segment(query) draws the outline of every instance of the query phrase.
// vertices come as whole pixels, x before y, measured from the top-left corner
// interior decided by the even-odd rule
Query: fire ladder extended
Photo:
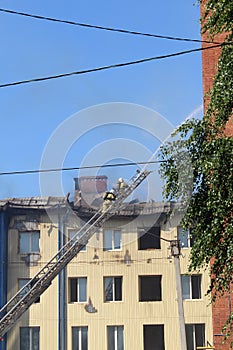
[[[2,337],[15,323],[19,318],[40,296],[50,285],[53,280],[60,272],[77,254],[85,246],[96,231],[99,228],[103,225],[103,223],[116,213],[120,209],[124,206],[123,202],[141,183],[150,173],[150,171],[144,170],[140,172],[139,171],[129,180],[124,189],[118,191],[116,199],[103,212],[102,208],[93,215],[91,219],[80,228],[72,240],[68,241],[58,252],[29,282],[14,295],[0,311],[0,337]]]

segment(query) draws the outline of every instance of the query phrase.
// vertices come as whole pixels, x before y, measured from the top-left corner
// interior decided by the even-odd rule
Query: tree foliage
[[[232,116],[233,106],[233,45],[222,45],[217,71],[212,89],[209,96],[210,100],[207,110],[202,120],[195,119],[189,120],[177,128],[175,132],[175,139],[161,147],[161,155],[162,161],[160,171],[165,180],[164,195],[166,199],[180,201],[188,205],[182,222],[183,228],[192,228],[192,233],[196,239],[191,251],[190,262],[190,270],[194,270],[211,265],[211,283],[208,291],[214,300],[216,295],[229,290],[229,283],[233,282],[233,137],[227,137],[225,133],[226,124]],[[233,42],[233,0],[207,0],[205,13],[202,19],[202,31],[208,33],[213,40],[218,33],[225,33],[225,43]],[[181,169],[187,173],[180,175]]]

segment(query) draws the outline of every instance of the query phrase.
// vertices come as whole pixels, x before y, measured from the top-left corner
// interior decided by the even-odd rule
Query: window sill
[[[26,264],[28,266],[36,266],[38,265],[38,261],[41,259],[41,255],[38,251],[37,253],[19,253],[20,255],[21,260],[23,260]]]

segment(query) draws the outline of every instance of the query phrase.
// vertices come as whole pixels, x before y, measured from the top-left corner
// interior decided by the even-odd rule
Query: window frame
[[[183,249],[188,249],[192,248],[194,241],[194,237],[191,237],[191,234],[192,230],[190,229],[186,230],[184,229],[180,226],[178,226],[177,229],[177,235],[178,239],[180,242],[180,247]],[[183,245],[181,244],[185,241],[183,240],[187,241],[187,244],[184,243]]]
[[[123,276],[104,276],[104,281],[103,279],[104,285],[104,301],[105,303],[118,302],[122,302],[123,300],[123,287],[122,289],[123,283]],[[112,287],[111,293],[112,297],[112,299],[111,300],[107,298],[107,289],[109,285],[108,283],[107,285],[107,279],[111,279],[112,281],[111,287]],[[118,280],[120,281],[120,285],[117,285],[116,282]],[[120,294],[120,298],[117,298],[117,294],[119,293]],[[120,291],[117,289],[120,288]]]
[[[182,299],[185,300],[201,300],[202,298],[202,275],[200,274],[194,274],[190,275],[185,274],[181,275],[181,279],[182,295]],[[185,293],[186,295],[187,293],[184,292],[184,280],[187,279],[188,279],[188,285],[189,289],[188,293],[189,293],[189,297],[185,297]],[[195,297],[195,290],[194,292],[195,284],[194,279],[197,279],[198,288],[196,293],[198,297]]]
[[[104,229],[103,232],[103,251],[121,251],[122,249],[122,230],[120,229]],[[108,247],[108,243],[109,243],[106,238],[106,234],[108,233],[109,235],[111,234],[109,241],[111,241],[110,245]],[[116,243],[118,243],[116,237],[118,233],[119,235],[119,245]]]
[[[18,291],[22,290],[20,289],[23,288],[29,281],[30,283],[31,278],[18,278]],[[35,304],[40,303],[40,297],[38,297],[38,299],[33,303]],[[25,283],[20,286],[20,282],[23,281],[25,281]],[[30,289],[30,286],[28,286],[27,291],[27,293]],[[23,296],[22,294],[21,299]]]
[[[162,275],[139,275],[138,278],[139,296],[139,302],[158,302],[162,301]],[[150,279],[152,280],[154,277],[155,281],[151,283],[158,283],[160,289],[159,290],[158,295],[148,297],[148,294],[144,295],[144,298],[142,294],[143,293],[148,290],[148,289],[146,285],[145,286],[146,280],[147,278],[147,284]],[[152,289],[153,288],[150,288],[150,292]],[[158,280],[160,281],[156,281],[156,279]],[[142,283],[143,281],[144,285]],[[144,282],[143,280],[144,278]]]
[[[107,328],[107,349],[110,350],[124,350],[124,326],[122,325],[108,325]],[[113,330],[113,338],[114,344],[111,344],[111,346],[109,346],[110,341],[110,337],[112,334],[110,334],[110,330],[111,331]],[[119,340],[119,339],[121,335],[123,339]],[[120,341],[120,345],[119,343]]]
[[[69,277],[69,303],[86,303],[87,301],[87,277],[85,276],[80,276],[78,277]],[[80,293],[80,289],[81,287],[80,282],[81,280],[85,281],[85,287],[84,292],[85,296],[85,300],[79,300],[81,299],[80,296],[82,293]],[[76,291],[74,296],[76,296],[76,300],[72,300],[75,298],[73,297],[72,296],[73,290],[72,281],[77,282],[75,283],[74,283],[76,287]]]
[[[187,350],[196,350],[196,347],[201,346],[205,346],[206,336],[205,331],[206,333],[206,328],[204,323],[200,323],[196,324],[185,324],[185,329],[187,346]],[[191,331],[192,335],[192,339],[188,339],[187,336],[187,329],[188,327],[192,327]],[[202,334],[197,334],[197,332],[198,326]],[[203,341],[199,343],[198,338],[197,340],[198,336]]]
[[[76,350],[88,350],[88,326],[74,326],[70,327],[72,328],[72,350],[73,350],[73,347]],[[83,337],[84,333],[82,332],[85,331],[86,333],[86,347],[83,343],[85,340]],[[77,343],[74,344],[74,339],[76,335],[75,333],[76,331],[78,336],[77,339]]]
[[[22,255],[27,254],[39,254],[40,252],[40,230],[31,230],[29,231],[19,231],[18,252],[18,253]],[[21,240],[22,235],[28,235],[29,239],[29,248],[27,251],[24,249],[22,249],[21,244],[22,241]],[[36,250],[33,249],[33,243],[32,239],[34,234],[37,234],[38,236],[38,249]]]
[[[40,349],[40,327],[38,326],[31,326],[29,327],[20,327],[20,350],[34,350],[35,346],[33,343],[33,331],[37,331],[39,333],[37,334],[38,340],[38,344],[36,345],[38,350]],[[23,347],[21,342],[23,341],[22,336],[22,335],[23,330],[28,330],[29,332],[29,349],[24,346]],[[24,342],[25,344],[25,339]]]

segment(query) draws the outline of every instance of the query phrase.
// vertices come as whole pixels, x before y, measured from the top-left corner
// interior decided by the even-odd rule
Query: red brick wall
[[[226,321],[229,315],[232,311],[233,304],[232,289],[230,294],[226,293],[224,293],[226,294],[215,302],[212,306],[213,321],[213,325],[214,345],[216,350],[229,350],[231,341],[233,341],[233,336],[226,340],[224,340],[224,335],[222,335],[222,328]]]
[[[215,48],[217,49],[203,50],[202,53],[202,71],[203,87],[204,109],[206,111],[209,101],[209,99],[208,94],[211,89],[213,85],[214,80],[214,76],[216,72],[217,68],[218,61],[220,53],[221,48]],[[233,136],[233,117],[232,119],[228,121],[225,133],[226,133],[226,136]],[[214,42],[223,42],[225,37],[225,34],[219,34],[214,38]],[[202,40],[210,41],[210,36],[209,38],[208,34],[204,33],[203,35],[202,33]],[[203,15],[204,11],[204,0],[201,5],[201,15]],[[208,47],[209,45],[210,44],[204,43],[203,42],[203,47]]]
[[[216,350],[230,350],[230,342],[233,341],[233,335],[226,341],[224,341],[224,336],[221,336],[222,332],[222,328],[228,318],[229,314],[233,311],[233,295],[232,290],[230,294],[227,293],[217,301],[212,304],[213,320],[213,324],[214,344]],[[218,60],[220,53],[220,48],[215,49],[205,50],[202,53],[202,70],[203,86],[204,108],[206,111],[208,104],[209,100],[208,93],[213,86],[214,76],[216,72]],[[227,124],[226,131],[226,136],[233,136],[233,117]],[[226,35],[222,34],[215,37],[214,41],[218,42],[222,42],[225,36]],[[203,34],[202,37],[203,40],[210,40],[207,34]],[[201,16],[204,12],[204,2],[202,2],[201,7]],[[209,45],[204,43],[203,48]]]

